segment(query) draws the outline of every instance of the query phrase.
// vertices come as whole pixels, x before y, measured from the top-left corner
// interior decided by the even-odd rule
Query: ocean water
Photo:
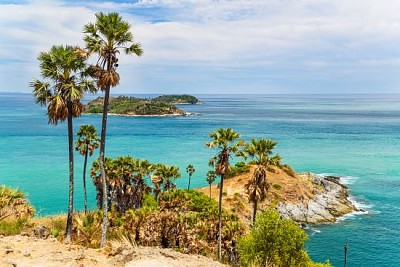
[[[276,151],[282,156],[284,162],[300,172],[328,173],[343,176],[342,181],[349,186],[352,199],[367,212],[346,216],[336,223],[312,227],[308,232],[310,237],[307,246],[310,254],[314,260],[321,261],[328,259],[336,266],[343,266],[343,245],[348,243],[348,266],[400,266],[400,96],[348,95],[198,95],[203,105],[185,105],[181,108],[198,115],[188,117],[156,118],[109,117],[106,155],[112,157],[120,155],[130,155],[137,158],[145,158],[155,163],[174,164],[180,166],[184,177],[177,182],[182,187],[187,186],[187,176],[183,169],[189,164],[193,164],[196,170],[191,184],[195,187],[206,186],[205,175],[208,169],[207,162],[216,152],[204,146],[210,132],[220,127],[230,127],[241,133],[244,139],[267,137],[279,141]],[[0,94],[0,183],[18,187],[29,194],[29,198],[37,210],[39,215],[52,214],[66,211],[68,190],[68,164],[66,124],[48,125],[45,108],[35,104],[31,94]],[[83,157],[75,152],[75,208],[82,211],[82,174]],[[75,132],[81,124],[93,124],[100,130],[101,115],[85,115],[75,121]],[[95,207],[95,192],[90,180],[88,195],[91,207]]]

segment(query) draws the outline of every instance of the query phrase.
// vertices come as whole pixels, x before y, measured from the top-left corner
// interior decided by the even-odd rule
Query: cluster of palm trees
[[[252,177],[245,185],[246,192],[249,198],[249,201],[253,203],[252,219],[254,224],[256,219],[257,207],[258,203],[266,199],[269,186],[267,179],[267,171],[270,165],[275,165],[279,166],[282,158],[277,154],[273,155],[273,150],[278,142],[268,139],[252,139],[248,144],[239,139],[241,135],[230,128],[224,129],[220,128],[210,134],[211,141],[206,143],[206,146],[219,149],[218,153],[210,159],[209,165],[215,168],[207,173],[207,180],[210,186],[210,199],[211,197],[211,185],[214,180],[216,175],[220,175],[219,192],[219,208],[218,212],[219,216],[218,227],[218,258],[222,259],[222,202],[224,177],[231,171],[230,159],[234,156],[238,156],[242,157],[246,160],[250,157],[255,167]]]
[[[103,197],[101,169],[99,160],[95,161],[90,171],[96,190],[98,207],[102,208],[104,205],[103,199],[107,199],[108,206],[113,208],[116,212],[124,213],[128,210],[135,210],[141,208],[146,194],[153,193],[156,199],[158,199],[159,194],[170,190],[176,188],[175,179],[181,177],[178,167],[159,164],[153,164],[146,160],[136,159],[129,156],[125,156],[114,159],[106,158],[105,162],[107,193],[106,198]],[[151,180],[155,186],[151,187],[146,180]]]
[[[49,52],[41,52],[38,58],[43,81],[35,79],[30,84],[33,89],[33,94],[38,104],[47,106],[47,113],[50,123],[54,124],[68,120],[69,168],[69,199],[66,232],[65,238],[68,242],[71,238],[73,205],[74,169],[73,144],[73,118],[81,116],[83,106],[81,101],[85,93],[90,92],[94,93],[100,90],[105,92],[100,145],[100,156],[99,163],[102,175],[103,197],[107,197],[107,190],[105,172],[104,168],[108,105],[110,93],[110,88],[119,84],[120,77],[117,71],[118,63],[118,57],[120,53],[142,55],[141,45],[134,42],[130,24],[122,19],[118,13],[106,13],[100,12],[96,15],[96,22],[85,24],[83,32],[86,45],[85,49],[72,46],[53,46]],[[104,199],[103,212],[102,235],[101,247],[105,247],[108,223],[107,210],[108,212],[107,200]],[[97,62],[93,65],[88,65],[87,60],[90,55],[97,55]]]

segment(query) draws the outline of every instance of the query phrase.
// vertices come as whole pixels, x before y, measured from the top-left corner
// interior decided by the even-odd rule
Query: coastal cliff
[[[295,203],[291,202],[279,202],[277,206],[278,210],[284,218],[290,218],[300,223],[314,224],[326,222],[335,222],[337,218],[354,211],[358,210],[355,206],[349,199],[348,188],[340,183],[340,177],[330,176],[323,176],[309,173],[299,175],[305,179],[310,180],[312,184],[314,197],[307,200]]]

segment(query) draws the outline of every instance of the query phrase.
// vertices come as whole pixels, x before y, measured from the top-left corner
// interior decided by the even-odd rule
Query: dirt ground
[[[47,267],[57,267],[61,266],[66,267],[111,266],[144,267],[192,267],[196,266],[201,267],[221,267],[226,266],[203,256],[183,254],[169,249],[142,247],[134,247],[127,245],[121,244],[101,250],[85,248],[80,246],[63,244],[53,238],[41,239],[25,236],[18,235],[14,236],[0,237],[0,267],[30,267],[34,266]]]

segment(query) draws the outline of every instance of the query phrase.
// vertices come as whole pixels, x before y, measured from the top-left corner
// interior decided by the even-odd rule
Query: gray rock
[[[310,200],[306,203],[302,202],[298,203],[278,203],[278,210],[284,218],[290,218],[300,223],[313,224],[325,222],[332,222],[336,221],[336,218],[357,210],[348,198],[348,194],[347,189],[344,185],[340,184],[340,177],[330,176],[326,177],[314,174],[310,174],[312,184],[314,185],[313,192],[315,194],[314,198]]]
[[[37,226],[34,230],[33,229],[35,237],[40,238],[44,238],[44,239],[48,238],[49,234],[50,236],[50,230],[49,232],[48,228],[43,225],[41,225]]]

